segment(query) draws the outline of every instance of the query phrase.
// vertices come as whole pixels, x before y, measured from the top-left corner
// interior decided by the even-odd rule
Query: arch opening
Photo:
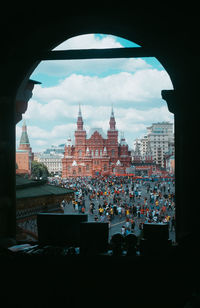
[[[163,130],[162,122],[173,121],[173,118],[168,111],[161,98],[161,89],[172,88],[170,79],[163,67],[155,58],[150,57],[148,58],[135,58],[78,60],[60,61],[56,64],[51,61],[41,62],[30,78],[42,81],[42,85],[36,86],[35,92],[28,109],[24,116],[29,124],[29,129],[38,151],[47,146],[49,141],[55,145],[62,145],[68,135],[71,134],[74,127],[73,121],[77,114],[77,105],[81,104],[82,113],[88,121],[88,130],[91,125],[107,129],[105,119],[110,113],[111,105],[114,104],[115,115],[118,120],[117,124],[119,129],[126,137],[129,144],[136,139],[141,139],[146,132],[146,128],[154,122],[159,122]],[[120,48],[133,47],[140,48],[140,46],[124,39],[102,34],[89,34],[73,38],[56,47],[55,50],[72,49],[97,48]],[[83,168],[76,166],[78,169],[71,170],[73,175],[80,175]],[[50,128],[50,134],[48,131],[44,126],[48,124]],[[148,124],[141,123],[146,118],[148,119]],[[20,133],[20,124],[17,129],[18,137]],[[104,164],[104,171],[107,171],[108,165]],[[159,151],[167,151],[164,145],[164,150],[160,147]],[[164,140],[159,139],[160,143],[164,144]],[[35,124],[40,120],[40,126]],[[64,122],[67,118],[68,124]],[[133,131],[135,134],[135,138],[133,136]]]

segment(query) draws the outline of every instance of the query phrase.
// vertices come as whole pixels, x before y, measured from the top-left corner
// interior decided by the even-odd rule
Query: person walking
[[[135,220],[134,222],[133,218],[130,219],[131,226],[131,230],[134,231],[135,225]]]
[[[117,207],[117,211],[120,218],[122,218],[122,207],[120,205]]]
[[[93,207],[93,203],[90,203],[90,212],[93,216],[94,211],[93,213],[94,208]]]
[[[124,237],[125,235],[126,229],[124,225],[123,225],[121,229],[121,233]]]

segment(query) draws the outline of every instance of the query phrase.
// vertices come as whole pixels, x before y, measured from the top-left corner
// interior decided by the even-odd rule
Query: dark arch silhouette
[[[96,7],[90,11],[77,8],[65,10],[55,4],[46,8],[32,6],[30,11],[23,10],[17,2],[18,7],[3,8],[0,22],[1,28],[1,65],[0,100],[1,104],[0,123],[0,153],[1,187],[0,235],[2,243],[15,236],[15,99],[17,91],[26,77],[33,71],[38,60],[42,54],[49,51],[67,39],[81,34],[92,33],[107,33],[126,38],[150,50],[167,71],[173,83],[174,90],[162,93],[170,110],[175,113],[176,183],[176,192],[178,248],[168,270],[174,275],[170,282],[170,296],[161,297],[163,289],[169,287],[164,278],[160,284],[157,277],[150,270],[148,275],[144,270],[142,276],[140,271],[147,263],[140,261],[136,265],[138,277],[137,281],[134,285],[133,277],[134,271],[132,270],[132,284],[128,286],[129,294],[138,294],[134,297],[144,301],[144,288],[137,287],[137,283],[143,287],[148,276],[152,279],[147,281],[150,287],[149,292],[145,288],[147,303],[149,303],[149,299],[155,289],[162,300],[159,304],[163,306],[165,302],[169,307],[172,301],[176,301],[174,307],[183,306],[195,287],[193,274],[198,275],[199,263],[198,245],[200,232],[199,225],[200,210],[198,193],[199,183],[193,179],[199,174],[199,168],[194,138],[199,130],[199,95],[198,91],[199,65],[195,58],[197,54],[198,28],[198,18],[195,13],[198,9],[189,5],[176,9],[171,6],[165,5],[156,9],[144,8],[144,3],[139,7],[116,7],[110,12],[100,7],[97,14]],[[79,294],[84,295],[89,285],[91,293],[97,290],[96,286],[103,286],[95,279],[96,284],[92,283],[93,276],[88,275],[88,267],[92,265],[94,270],[96,263],[89,262],[76,264],[76,272],[69,261],[66,266],[66,262],[56,264],[54,274],[65,268],[72,286],[77,282],[76,275],[82,270],[79,283],[82,287]],[[112,276],[112,288],[114,292],[123,280],[125,267],[133,268],[133,262],[120,260],[122,267],[116,261],[114,265],[110,262],[101,278],[114,271],[118,264],[118,272]],[[47,292],[60,295],[60,291],[69,293],[63,285],[59,284],[48,284]],[[11,274],[9,281],[4,288],[8,294],[11,289],[20,291],[18,282]],[[49,267],[43,262],[43,277],[49,277]],[[158,267],[162,260],[151,260],[151,266]],[[45,284],[40,280],[39,295],[43,292]],[[15,277],[20,277],[22,269],[18,264],[16,268],[20,268]],[[31,283],[24,287],[23,292],[28,291]],[[194,192],[194,200],[191,202],[191,195],[187,192]],[[76,289],[71,287],[72,294],[77,295]],[[180,292],[177,287],[180,282]],[[180,260],[184,261],[183,268]]]

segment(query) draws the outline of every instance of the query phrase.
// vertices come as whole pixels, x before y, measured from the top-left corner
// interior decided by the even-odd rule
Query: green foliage
[[[32,161],[31,168],[31,176],[34,177],[41,178],[39,177],[45,178],[49,176],[49,173],[47,167],[42,163],[36,161]]]

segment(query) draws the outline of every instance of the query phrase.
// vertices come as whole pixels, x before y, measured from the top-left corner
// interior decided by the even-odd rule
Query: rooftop
[[[26,198],[37,197],[55,195],[63,195],[68,194],[73,192],[73,190],[61,187],[46,184],[46,180],[32,180],[21,177],[16,175],[16,199]]]
[[[106,139],[107,138],[105,133],[104,132],[102,128],[91,128],[89,131],[87,138],[88,136],[88,140],[96,131],[101,135],[103,139]]]

